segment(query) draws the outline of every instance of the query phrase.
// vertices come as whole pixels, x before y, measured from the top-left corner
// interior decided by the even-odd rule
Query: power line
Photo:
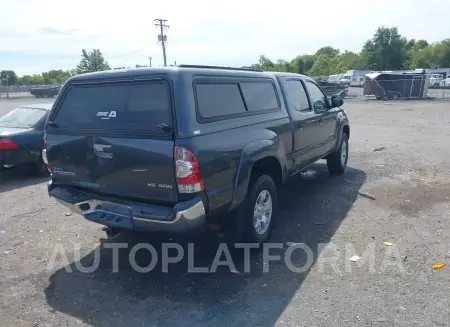
[[[155,26],[159,26],[161,35],[160,33],[158,36],[158,41],[160,41],[162,46],[164,63],[164,66],[167,66],[166,51],[165,43],[167,40],[167,35],[164,35],[164,28],[168,28],[171,27],[167,25],[164,23],[168,21],[164,19],[154,19],[153,22],[157,22],[155,24]]]

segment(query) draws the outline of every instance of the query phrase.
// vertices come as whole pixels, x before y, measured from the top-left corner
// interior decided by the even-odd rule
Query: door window
[[[315,84],[307,80],[306,84],[310,97],[311,103],[314,110],[327,110],[329,106],[328,107],[328,102],[327,98],[320,88]]]
[[[286,93],[286,97],[288,102],[289,108],[301,112],[310,111],[310,108],[306,92],[303,85],[301,81],[297,80],[289,80],[284,83]]]

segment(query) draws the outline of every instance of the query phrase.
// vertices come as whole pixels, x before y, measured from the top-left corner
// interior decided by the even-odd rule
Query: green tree
[[[18,79],[18,84],[21,85],[28,85],[32,83],[30,83],[31,77],[30,75],[24,75],[22,76]]]
[[[333,57],[329,55],[324,54],[320,54],[322,55],[317,56],[316,60],[315,60],[313,65],[309,71],[308,74],[311,76],[321,76],[330,75],[331,73],[331,68],[330,64]]]
[[[450,38],[442,41],[428,46],[418,51],[416,51],[412,54],[410,62],[410,68],[435,68],[450,67]]]
[[[311,69],[313,65],[315,60],[315,56],[313,55],[304,55],[301,57],[304,64],[304,70],[307,75],[309,71]]]
[[[316,50],[318,51],[314,54],[317,56],[321,55],[322,54],[327,55],[332,57],[336,56],[340,53],[339,49],[334,48],[330,46],[326,46]]]
[[[361,69],[365,67],[361,64],[361,60],[360,56],[356,53],[349,51],[345,51],[345,52],[332,58],[330,62],[330,73],[335,74],[344,73],[352,69]]]
[[[13,85],[17,85],[18,81],[18,77],[14,71],[10,70],[2,70],[0,73],[1,84],[5,86],[9,85],[9,86]]]
[[[290,63],[285,60],[281,59],[279,59],[276,63],[274,67],[274,71],[283,72],[290,72],[291,69],[290,64]]]
[[[397,28],[389,28],[382,26],[377,29],[372,38],[365,43],[362,49],[359,53],[348,51],[341,52],[337,49],[330,46],[325,46],[317,50],[315,54],[307,54],[299,55],[289,61],[281,59],[274,62],[262,54],[259,58],[258,63],[251,65],[251,67],[268,71],[281,71],[292,72],[314,76],[322,77],[331,74],[335,74],[344,73],[349,70],[356,69],[387,70],[392,70],[412,68],[429,68],[450,67],[450,38],[437,43],[430,44],[425,40],[407,39],[400,35]]]
[[[82,49],[82,57],[79,64],[77,66],[77,73],[81,74],[86,73],[100,71],[109,70],[111,69],[108,63],[103,56],[99,49],[94,49],[88,52],[84,49]]]
[[[304,74],[305,72],[305,65],[301,56],[297,56],[297,57],[293,59],[290,63],[290,71],[296,73],[300,74]]]
[[[44,79],[42,75],[40,74],[36,74],[34,75],[23,75],[23,76],[19,78],[19,84],[22,85],[40,85],[44,84]]]
[[[407,47],[407,52],[404,65],[405,67],[414,68],[421,68],[416,66],[415,62],[414,64],[413,62],[413,58],[415,57],[417,58],[421,56],[416,54],[430,46],[429,45],[429,43],[425,40],[422,39],[417,41],[414,39],[412,39],[407,42],[406,49]]]
[[[415,51],[419,51],[424,49],[429,46],[429,44],[426,40],[420,39],[422,40],[418,40],[415,44],[414,49]]]
[[[367,65],[370,69],[379,70],[395,70],[404,68],[405,64],[405,60],[407,57],[407,42],[406,38],[400,35],[396,27],[389,28],[381,26],[376,31],[372,39],[367,41],[364,45],[363,50],[365,53],[367,61]]]
[[[69,71],[57,70],[51,70],[47,72],[43,72],[42,75],[44,79],[44,84],[61,84],[63,83],[71,76]]]

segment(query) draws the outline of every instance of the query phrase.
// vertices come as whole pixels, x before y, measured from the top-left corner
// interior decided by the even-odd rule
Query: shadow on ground
[[[92,326],[218,326],[273,326],[287,306],[309,272],[300,273],[291,271],[284,261],[270,262],[268,272],[263,271],[262,251],[252,254],[250,272],[245,273],[243,251],[232,250],[232,260],[238,272],[231,272],[229,267],[219,267],[216,273],[188,273],[188,255],[178,263],[169,265],[167,274],[161,271],[161,240],[152,239],[150,243],[156,248],[158,255],[158,264],[150,273],[139,273],[133,270],[129,260],[130,248],[140,241],[127,235],[120,235],[112,242],[128,242],[128,248],[119,251],[118,272],[113,272],[112,249],[105,249],[106,241],[101,249],[94,250],[80,260],[55,272],[50,278],[50,283],[45,292],[47,302],[56,311],[75,317]],[[315,177],[309,179],[299,176],[282,189],[278,222],[271,241],[278,243],[295,242],[304,243],[312,249],[314,264],[319,254],[318,243],[329,242],[357,198],[358,192],[366,179],[366,173],[350,167],[343,176],[330,177],[324,164],[316,164],[311,169],[317,172]],[[212,266],[218,246],[217,240],[201,236],[194,241],[194,267]],[[151,254],[146,250],[138,250],[135,261],[142,267],[151,263]],[[81,273],[77,265],[89,266],[94,262],[96,250],[99,254],[99,268],[91,273]],[[301,268],[307,259],[304,251],[296,250],[292,255],[292,263]],[[285,255],[287,246],[282,249],[271,249],[269,253]],[[187,255],[187,246],[184,241],[183,247]]]
[[[1,193],[33,185],[41,183],[49,180],[49,178],[39,177],[37,174],[36,169],[27,167],[21,167],[19,168],[13,168],[0,171],[0,193]]]

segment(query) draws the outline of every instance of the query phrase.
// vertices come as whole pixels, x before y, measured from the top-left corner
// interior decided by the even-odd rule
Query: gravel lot
[[[303,243],[311,247],[314,265],[304,273],[292,272],[284,261],[269,262],[269,271],[265,272],[261,253],[252,256],[250,273],[245,273],[243,268],[244,258],[241,252],[232,252],[237,273],[223,267],[213,274],[187,273],[187,259],[169,266],[169,273],[162,273],[159,265],[148,274],[134,272],[128,260],[129,249],[121,250],[118,264],[119,272],[113,272],[112,250],[99,247],[124,241],[130,246],[141,240],[150,241],[159,253],[162,240],[149,235],[120,235],[113,240],[106,241],[100,226],[86,221],[76,215],[66,216],[66,210],[47,196],[45,180],[35,178],[30,171],[18,170],[0,174],[0,322],[4,326],[311,326],[450,326],[450,265],[438,270],[431,269],[434,262],[450,261],[450,223],[448,217],[450,198],[450,100],[390,102],[349,100],[344,105],[351,121],[350,153],[349,168],[343,176],[330,178],[322,161],[314,165],[312,177],[299,176],[282,190],[279,220],[271,242],[283,243],[283,249],[272,249],[270,253],[283,255],[295,243]],[[213,262],[217,247],[216,240],[199,236],[195,241],[195,266],[207,266]],[[306,261],[306,253],[297,249],[292,255],[292,263],[299,267]],[[4,114],[21,100],[0,100],[0,114]],[[96,261],[95,253],[99,254],[99,268],[90,273],[81,272],[78,265],[88,266]],[[143,267],[151,259],[148,251],[138,251],[136,261]],[[60,257],[51,265],[53,250],[58,246],[64,250],[68,261]],[[348,260],[354,255],[364,257],[356,262]],[[77,257],[74,247],[78,243],[81,254]],[[324,249],[318,247],[318,243],[329,243]],[[334,259],[333,265],[321,259]]]

